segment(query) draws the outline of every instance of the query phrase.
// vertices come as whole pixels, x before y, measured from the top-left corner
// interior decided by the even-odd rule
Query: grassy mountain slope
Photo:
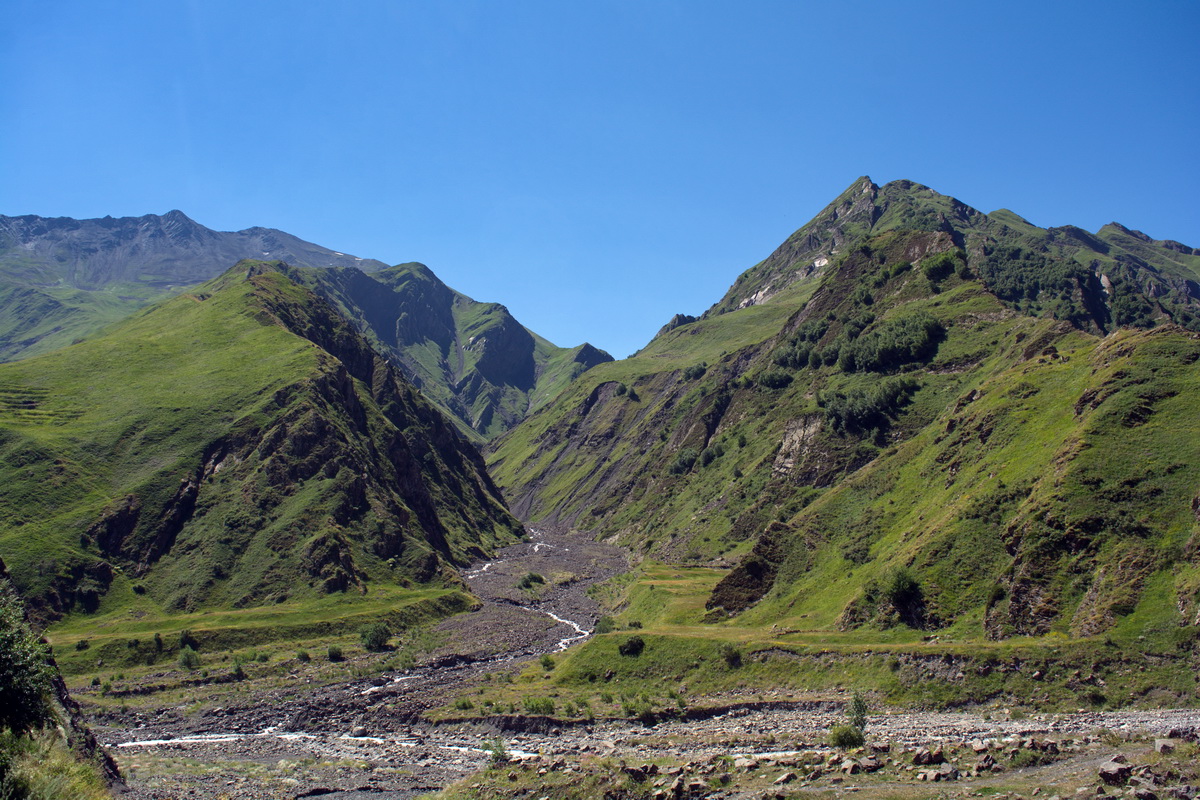
[[[707,621],[751,628],[842,630],[929,629],[976,639],[1054,632],[1083,637],[1124,628],[1171,633],[1181,622],[1196,625],[1200,531],[1194,511],[1200,479],[1196,404],[1197,358],[1197,298],[1180,249],[1139,239],[1137,250],[1071,228],[1039,230],[1010,212],[988,216],[906,180],[879,187],[862,178],[765,261],[741,276],[724,298],[697,321],[669,327],[636,356],[588,371],[558,399],[498,442],[489,460],[519,517],[574,526],[623,541],[656,560],[725,570],[706,592]]]
[[[367,337],[379,351],[401,365],[426,396],[456,419],[465,433],[479,442],[497,436],[555,397],[574,378],[596,364],[612,360],[609,355],[587,344],[570,349],[557,347],[520,325],[502,304],[477,302],[449,288],[423,265],[410,262],[368,275],[353,269],[288,269],[288,274],[328,300]]]
[[[187,286],[208,280],[243,258],[268,258],[311,267],[350,266],[370,270],[384,268],[383,263],[342,254],[305,241],[281,231],[258,227],[235,232],[217,232],[198,224],[177,210],[164,215],[80,220],[32,216],[0,217],[0,361],[15,360],[60,348],[159,299],[177,293]]]
[[[320,598],[330,592],[379,586],[458,585],[442,565],[467,561],[520,533],[473,447],[326,303],[286,277],[278,264],[244,262],[215,280],[118,323],[103,335],[46,355],[0,366],[0,548],[18,586],[43,620],[71,612],[174,613]]]

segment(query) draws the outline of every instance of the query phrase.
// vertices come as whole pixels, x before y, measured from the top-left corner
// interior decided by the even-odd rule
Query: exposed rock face
[[[422,264],[408,263],[367,275],[356,269],[319,270],[286,268],[289,275],[329,301],[394,364],[400,367],[425,395],[458,421],[463,430],[478,440],[490,439],[506,431],[553,398],[573,379],[594,365],[613,360],[611,356],[586,343],[572,350],[556,347],[522,326],[502,304],[477,302],[450,289]]]

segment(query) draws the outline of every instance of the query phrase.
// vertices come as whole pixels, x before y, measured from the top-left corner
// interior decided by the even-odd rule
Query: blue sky
[[[422,260],[450,285],[477,299],[504,302],[524,324],[562,346],[590,341],[620,357],[642,346],[674,312],[699,313],[720,298],[729,285],[859,176],[915,180],[985,211],[1007,206],[1040,226],[1074,224],[1093,230],[1112,220],[1200,248],[1200,44],[1200,3],[726,2],[643,0],[443,2],[70,2],[6,0],[0,50],[0,213],[85,217],[183,211],[213,229],[272,226],[337,250],[391,262]]]

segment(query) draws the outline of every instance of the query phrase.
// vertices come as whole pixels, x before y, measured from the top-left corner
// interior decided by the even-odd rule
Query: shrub
[[[616,624],[614,619],[610,616],[605,615],[600,617],[595,626],[594,633],[597,634],[605,634],[611,632],[616,629]]]
[[[231,673],[231,675],[235,680],[240,681],[246,679],[246,674],[243,668],[241,660],[235,657]]]
[[[488,755],[489,763],[493,766],[504,764],[511,760],[503,739],[496,737],[488,740],[483,743],[483,749]]]
[[[534,572],[529,572],[517,582],[518,588],[525,590],[530,590],[536,585],[545,585],[545,578],[541,575]]]
[[[707,364],[703,362],[701,364],[690,366],[683,371],[683,379],[689,381],[698,379],[706,373],[707,369]]]
[[[179,650],[178,664],[188,670],[196,670],[200,665],[200,657],[190,645],[185,645]]]
[[[830,731],[830,735],[829,740],[831,745],[843,749],[849,749],[863,746],[865,742],[865,736],[861,730],[851,725],[836,725]]]
[[[533,715],[549,716],[553,714],[555,710],[555,704],[552,698],[524,698],[523,703],[525,713]]]
[[[474,704],[468,697],[459,697],[454,704],[454,708],[461,710],[469,710],[474,708]]]
[[[899,567],[890,571],[885,577],[883,585],[884,596],[898,609],[906,608],[921,599],[921,592],[918,581],[906,567]]]
[[[540,659],[540,664],[543,669],[547,671],[553,670],[555,666],[555,661],[549,654],[544,654]]]
[[[741,651],[730,643],[723,643],[721,647],[721,655],[726,663],[732,670],[742,666],[742,655]]]
[[[623,642],[618,646],[618,650],[621,655],[638,657],[643,651],[645,646],[644,640],[639,636],[633,636]]]
[[[774,389],[781,389],[787,387],[791,383],[793,379],[791,375],[785,372],[778,370],[766,370],[758,376],[758,383],[765,388]]]
[[[926,278],[935,283],[944,279],[956,270],[958,262],[961,256],[959,250],[950,252],[943,252],[926,258],[921,261],[921,268]]]
[[[365,649],[370,652],[377,652],[385,650],[391,637],[391,632],[385,623],[381,621],[365,625],[360,631],[360,638]]]
[[[181,651],[183,647],[188,647],[194,650],[198,650],[200,646],[198,640],[194,637],[189,629],[183,629],[179,635],[179,644]]]
[[[705,448],[701,453],[700,460],[702,466],[707,466],[724,453],[723,447],[719,444]]]
[[[305,650],[299,650],[296,654],[296,660],[303,663],[307,663],[311,661],[311,657],[309,653]]]
[[[898,376],[877,383],[869,389],[840,391],[818,394],[817,402],[836,432],[843,433],[859,433],[875,429],[883,430],[889,426],[891,421],[908,401],[919,386],[915,380],[906,376]]]
[[[684,474],[690,471],[694,465],[698,457],[695,449],[691,448],[684,448],[677,452],[675,460],[669,468],[669,472],[674,475]]]
[[[342,648],[337,645],[329,645],[327,649],[327,657],[330,662],[340,662],[344,659]]]
[[[157,653],[161,653],[164,648],[163,638],[162,640],[161,634],[156,632],[153,638],[154,651]]]
[[[840,369],[845,372],[891,370],[906,364],[925,360],[933,356],[945,334],[944,326],[936,319],[926,313],[916,313],[894,320],[884,322],[869,333],[850,335],[856,328],[847,327],[845,332],[848,340],[841,344],[837,360]]]
[[[90,643],[88,639],[80,639],[75,645],[75,650],[80,651],[86,650],[90,647]]]

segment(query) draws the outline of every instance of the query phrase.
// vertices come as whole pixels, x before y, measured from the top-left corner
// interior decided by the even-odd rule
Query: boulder
[[[927,748],[922,747],[917,749],[914,753],[912,763],[918,766],[925,766],[939,764],[944,762],[944,755],[940,747],[932,752]]]
[[[1098,775],[1100,779],[1104,784],[1111,785],[1124,785],[1132,773],[1132,767],[1128,765],[1114,760],[1110,760],[1099,768]]]
[[[947,763],[942,763],[937,772],[939,773],[940,780],[945,781],[954,781],[959,779],[960,775],[959,771],[951,764]]]

